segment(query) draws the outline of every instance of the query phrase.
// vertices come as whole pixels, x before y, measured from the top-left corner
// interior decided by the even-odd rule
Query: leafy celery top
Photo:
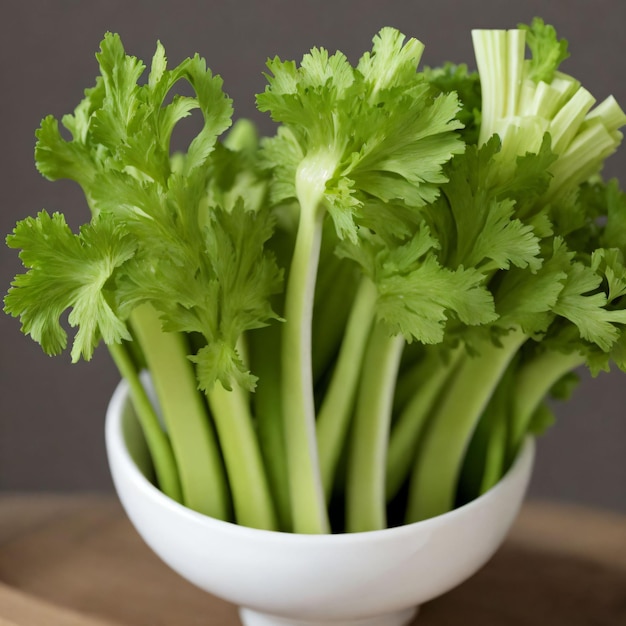
[[[257,106],[278,124],[275,136],[261,138],[247,119],[232,124],[232,103],[198,54],[170,70],[160,42],[144,83],[145,64],[125,52],[119,36],[107,33],[96,56],[101,73],[73,113],[60,120],[72,138],[65,140],[54,117],[45,118],[37,132],[36,165],[45,178],[75,180],[83,190],[92,218],[74,234],[61,213],[42,212],[19,222],[6,240],[26,266],[5,296],[5,309],[48,354],[60,354],[69,342],[61,318],[68,309],[72,360],[89,359],[103,340],[125,380],[155,468],[154,481],[168,496],[204,514],[258,528],[306,533],[371,530],[439,515],[491,488],[509,468],[526,436],[543,431],[552,421],[545,399],[565,396],[577,367],[586,363],[593,373],[626,363],[626,198],[615,181],[602,181],[601,165],[619,147],[626,116],[612,97],[599,104],[578,81],[558,69],[569,52],[553,28],[539,20],[513,30],[474,30],[477,73],[460,64],[419,70],[423,44],[384,27],[354,67],[342,53],[315,48],[299,62],[269,59],[266,90],[257,96]],[[184,153],[173,152],[170,141],[177,123],[197,111],[203,125]],[[178,94],[179,81],[189,83],[193,96]],[[158,406],[151,403],[146,385],[154,387]]]

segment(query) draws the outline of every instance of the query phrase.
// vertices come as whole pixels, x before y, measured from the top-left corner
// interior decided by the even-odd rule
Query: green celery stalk
[[[554,350],[547,350],[521,366],[517,374],[512,403],[512,410],[511,427],[508,451],[510,458],[514,458],[524,441],[532,416],[551,388],[561,377],[585,363],[585,357],[578,352],[565,353]]]
[[[407,524],[448,512],[453,506],[461,467],[474,430],[495,389],[510,361],[527,338],[526,334],[517,327],[501,339],[501,346],[489,343],[480,350],[479,356],[473,357],[466,356],[460,365],[424,436],[423,443],[412,472],[406,518]]]
[[[311,358],[311,329],[315,284],[322,234],[323,211],[318,209],[316,200],[301,203],[301,213],[287,285],[282,347],[282,403],[287,451],[287,459],[294,532],[313,534],[326,533],[330,530],[320,473],[316,437]]]
[[[318,382],[330,368],[342,342],[346,329],[347,321],[350,315],[358,281],[358,275],[353,265],[338,259],[333,259],[329,262],[320,259],[320,274],[317,280],[315,300],[312,322],[312,372],[314,383]],[[324,278],[324,284],[320,286],[320,278]]]
[[[232,390],[226,390],[221,384],[217,383],[206,393],[216,426],[222,448],[232,494],[235,517],[236,522],[245,526],[267,530],[278,530],[277,521],[262,458],[253,424],[247,395],[241,387],[234,385]]]
[[[444,392],[445,387],[454,372],[463,352],[463,346],[454,350],[445,364],[436,350],[428,351],[424,359],[414,366],[406,375],[415,385],[413,395],[401,412],[392,428],[387,459],[386,482],[386,497],[389,502],[395,497],[408,476],[415,458],[417,447],[431,413]]]
[[[183,503],[183,498],[178,469],[169,437],[162,429],[155,411],[147,395],[128,350],[125,345],[115,343],[107,346],[113,360],[122,376],[128,383],[131,400],[144,435],[155,471],[159,489],[166,495],[179,503]]]
[[[374,325],[366,352],[351,435],[346,492],[346,532],[356,532],[382,529],[386,527],[385,468],[395,384],[405,339],[402,335],[391,336],[385,324],[378,323]]]
[[[187,358],[188,350],[183,336],[179,333],[162,332],[160,321],[156,312],[149,304],[135,308],[131,316],[131,322],[134,333],[142,347],[172,444],[179,470],[184,503],[192,509],[218,519],[226,520],[230,518],[230,501],[220,451],[201,395],[198,391],[193,365]]]
[[[466,454],[461,474],[459,491],[464,502],[475,498],[484,493],[499,481],[506,469],[507,459],[506,455],[511,417],[511,402],[515,387],[519,359],[514,358],[510,363],[507,369],[494,392],[477,425]]]
[[[417,341],[406,345],[402,358],[394,397],[394,414],[400,414],[419,389],[426,375],[432,374],[432,369],[425,369],[424,365],[426,361],[432,359],[434,362],[433,353],[437,349]]]
[[[373,321],[377,294],[376,287],[369,279],[364,277],[361,282],[347,325],[337,361],[328,389],[318,413],[317,422],[317,434],[320,468],[326,501],[330,500],[335,475],[340,456],[344,447],[352,414],[362,361]]]
[[[507,431],[507,413],[500,414],[500,411],[505,410],[502,402],[497,402],[493,410],[499,412],[494,415],[492,427],[487,443],[487,447],[483,474],[480,486],[479,495],[483,494],[496,485],[506,471]]]
[[[255,391],[251,396],[260,447],[275,507],[279,528],[283,531],[291,531],[292,523],[285,439],[281,400],[281,369],[280,348],[282,327],[278,324],[274,323],[249,333],[248,342],[251,358],[251,368],[259,378]]]

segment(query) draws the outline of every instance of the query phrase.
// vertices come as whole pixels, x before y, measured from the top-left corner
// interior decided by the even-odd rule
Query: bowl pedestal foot
[[[287,618],[259,612],[245,608],[239,610],[240,618],[244,626],[406,626],[413,620],[420,607],[414,607],[412,608],[376,616],[350,620],[306,620]]]

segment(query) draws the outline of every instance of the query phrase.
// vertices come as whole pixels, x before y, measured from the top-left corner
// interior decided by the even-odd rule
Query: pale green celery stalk
[[[501,478],[506,469],[507,455],[507,446],[511,417],[511,411],[512,397],[516,382],[518,359],[513,359],[494,393],[476,430],[474,438],[483,439],[479,444],[480,455],[476,461],[479,466],[479,472],[477,489],[473,497],[481,495],[494,486]]]
[[[510,361],[527,338],[521,329],[516,328],[500,339],[500,346],[485,342],[475,357],[464,357],[445,395],[432,418],[425,433],[411,477],[406,518],[407,523],[423,520],[447,512],[453,507],[461,468],[471,437],[484,410]]]
[[[300,207],[298,229],[286,287],[282,349],[282,403],[294,532],[298,533],[317,534],[331,532],[324,495],[318,458],[312,366],[312,321],[316,281],[320,256],[325,210],[323,203],[326,181],[337,165],[337,158],[333,153],[323,151],[309,155],[301,161],[296,174],[296,194]]]
[[[323,213],[314,202],[301,202],[301,212],[296,241],[287,284],[282,349],[282,400],[289,480],[294,532],[316,534],[329,532],[330,528],[321,479],[317,447],[311,357],[312,342],[311,338],[312,318],[315,284],[321,242]]]
[[[433,353],[438,347],[425,345],[417,342],[413,342],[405,347],[399,371],[394,398],[394,414],[399,414],[407,405],[420,388],[421,384],[424,379],[424,371],[428,375],[433,374],[430,363],[435,361]]]
[[[511,424],[509,439],[509,458],[514,458],[522,445],[534,413],[546,396],[553,385],[565,375],[585,363],[585,357],[578,352],[564,353],[554,350],[547,350],[520,366],[517,375],[514,389]]]
[[[594,108],[586,117],[586,122],[597,119],[601,121],[606,128],[611,132],[615,132],[624,125],[626,115],[615,98],[613,96],[609,96]]]
[[[585,89],[580,87],[566,103],[559,110],[550,123],[549,130],[552,142],[552,150],[557,154],[561,154],[571,142],[576,135],[585,117],[595,102],[595,98]]]
[[[445,391],[446,386],[460,360],[464,348],[460,346],[452,351],[445,363],[435,349],[428,351],[424,359],[415,366],[407,375],[414,385],[413,394],[402,410],[392,428],[387,459],[386,482],[386,498],[388,502],[394,498],[409,475],[415,456],[419,440],[426,426],[427,420],[438,400]]]
[[[553,177],[548,194],[548,199],[573,189],[599,171],[604,160],[615,151],[623,137],[618,129],[626,123],[626,116],[612,96],[592,110],[595,98],[572,77],[556,72],[550,85],[529,77],[524,60],[525,32],[520,30],[474,30],[472,35],[477,65],[480,74],[482,93],[481,127],[479,145],[484,143],[496,132],[502,139],[502,155],[521,155],[538,150],[545,132],[550,134],[552,151],[559,157],[549,169]]]
[[[478,70],[481,78],[482,99],[481,123],[479,145],[484,144],[494,133],[499,132],[499,124],[501,120],[516,114],[519,100],[523,74],[523,63],[525,40],[525,32],[520,30],[472,30],[472,37]]]
[[[414,342],[407,345],[404,350],[394,398],[394,412],[400,414],[416,394],[420,393],[425,380],[443,367],[444,370],[453,365],[450,361],[456,361],[462,352],[460,342],[458,347],[450,349],[441,345],[431,345]],[[417,353],[415,347],[419,347],[419,357]],[[450,351],[446,356],[444,350]],[[409,355],[412,350],[413,356]]]
[[[131,401],[138,419],[148,447],[156,475],[159,489],[167,496],[179,503],[183,504],[183,498],[177,465],[169,438],[162,428],[155,411],[146,393],[132,359],[128,352],[127,347],[122,344],[109,344],[108,348],[113,360],[122,376],[128,382]]]
[[[609,97],[585,115],[580,122],[580,113],[588,111],[587,104],[593,101],[591,96],[581,88],[570,102],[579,102],[579,108],[571,111],[569,116],[562,116],[561,125],[565,129],[567,142],[561,142],[559,158],[550,169],[553,179],[549,190],[550,198],[563,193],[563,189],[570,190],[593,175],[599,172],[605,159],[616,151],[623,137],[619,130],[626,122],[626,115],[614,98]],[[556,131],[554,121],[548,130],[551,134]],[[577,133],[572,134],[574,126]],[[583,94],[577,99],[578,93]],[[561,111],[565,111],[567,105]]]
[[[374,317],[377,292],[375,285],[366,277],[362,277],[347,324],[343,340],[329,386],[318,413],[317,424],[317,434],[320,468],[326,501],[330,500],[335,476],[340,456],[344,447],[352,413],[364,354]]]
[[[553,198],[563,193],[562,189],[569,189],[585,181],[599,170],[599,164],[614,152],[617,143],[614,135],[599,122],[589,123],[585,122],[581,127],[579,134],[575,137],[567,149],[550,168],[553,178],[549,190],[549,197]]]
[[[255,391],[252,395],[253,408],[257,426],[258,437],[270,487],[275,505],[279,529],[286,532],[292,531],[292,525],[288,475],[281,400],[281,324],[272,323],[266,327],[249,332],[248,343],[251,360],[251,368],[259,379]]]
[[[496,485],[501,478],[505,470],[507,445],[507,423],[506,414],[494,416],[492,427],[487,443],[484,469],[479,491],[479,495],[481,495]],[[494,406],[493,411],[505,409],[501,406]]]
[[[385,482],[386,459],[395,385],[402,352],[405,342],[402,335],[391,336],[385,324],[376,323],[373,328],[365,357],[351,434],[346,489],[346,532],[357,532],[383,529],[387,526],[386,513]]]
[[[550,84],[542,81],[536,84],[533,81],[527,80],[523,82],[522,89],[520,96],[519,109],[523,111],[527,111],[530,115],[541,115],[547,119],[552,119],[564,101],[572,95],[577,87],[577,83],[569,77],[565,78],[555,77]]]
[[[278,530],[278,524],[258,441],[253,425],[247,393],[239,385],[233,384],[232,390],[227,390],[217,381],[207,394],[212,415],[215,422],[222,449],[232,495],[235,519],[238,524],[249,527],[267,530]]]
[[[164,332],[157,314],[150,304],[135,308],[130,319],[133,331],[142,348],[172,445],[179,470],[184,503],[187,507],[215,518],[225,520],[230,518],[230,500],[220,452],[202,396],[198,391],[194,368],[188,358],[188,347],[183,336],[179,333]]]
[[[316,292],[312,325],[312,372],[314,383],[318,382],[328,370],[339,349],[350,313],[358,282],[358,277],[352,264],[344,261],[331,264],[335,271],[325,280],[328,284],[321,289],[317,288]],[[325,273],[330,273],[327,267]]]

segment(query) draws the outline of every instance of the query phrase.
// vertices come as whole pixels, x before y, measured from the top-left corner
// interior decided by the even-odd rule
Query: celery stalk
[[[317,211],[316,205],[307,203],[302,208],[286,293],[282,351],[282,395],[288,470],[294,529],[295,532],[312,534],[329,532],[329,526],[320,473],[315,430],[315,413],[311,364],[311,323],[315,284],[321,242],[323,211]]]
[[[488,490],[498,482],[506,470],[507,458],[506,454],[511,418],[511,410],[512,398],[514,391],[519,359],[514,357],[510,363],[500,381],[481,417],[470,442],[463,464],[459,490],[462,501],[468,501],[477,497]]]
[[[423,433],[429,416],[432,412],[435,404],[445,391],[445,387],[454,372],[464,349],[460,346],[453,353],[445,364],[436,352],[432,351],[407,374],[415,381],[416,387],[412,397],[401,412],[392,429],[387,460],[386,481],[386,496],[388,502],[396,495],[409,474],[414,460],[419,440]]]
[[[142,347],[168,431],[179,470],[184,502],[189,508],[218,519],[230,519],[230,506],[228,492],[220,452],[202,396],[198,391],[193,365],[187,358],[187,347],[182,334],[163,332],[156,311],[149,305],[142,305],[134,310],[131,316],[133,330]]]
[[[536,409],[546,396],[551,388],[561,377],[585,363],[585,358],[578,352],[564,353],[548,349],[519,368],[514,389],[511,426],[509,445],[509,455],[513,458],[522,444],[528,429],[530,421]]]
[[[446,396],[442,399],[425,435],[421,449],[413,469],[406,518],[408,523],[425,519],[447,512],[453,507],[459,476],[465,454],[475,428],[491,396],[510,361],[527,338],[521,329],[515,329],[501,339],[501,346],[489,343],[482,348],[479,356],[464,358],[449,388]]]
[[[216,426],[222,448],[232,494],[235,517],[236,522],[245,526],[268,530],[277,530],[277,523],[274,508],[257,438],[253,427],[247,395],[241,388],[233,385],[233,390],[225,390],[221,384],[217,383],[206,393]]]
[[[169,437],[162,429],[155,411],[148,397],[126,347],[122,344],[110,344],[108,348],[114,362],[123,378],[128,382],[131,400],[144,435],[155,471],[159,489],[166,495],[177,502],[182,503],[183,499],[178,469]]]
[[[326,501],[330,499],[335,475],[339,459],[344,446],[350,422],[364,353],[374,316],[374,307],[377,295],[376,288],[370,280],[364,277],[360,285],[347,325],[340,351],[330,384],[319,411],[317,421],[317,432],[320,466]]]
[[[351,312],[359,277],[354,267],[350,264],[333,259],[332,263],[327,263],[322,275],[327,283],[320,288],[318,275],[312,324],[312,371],[314,383],[318,382],[329,369],[343,340],[347,322]],[[322,268],[322,261],[320,261],[320,271]]]
[[[284,531],[291,531],[292,524],[284,429],[281,400],[281,371],[280,348],[282,327],[274,322],[267,327],[253,331],[248,338],[251,357],[251,368],[259,378],[256,389],[251,398],[256,422],[259,442],[276,511],[279,528]]]
[[[387,327],[379,323],[374,326],[366,352],[353,426],[349,453],[346,498],[346,531],[354,532],[384,529],[386,525],[385,468],[394,390],[401,356],[405,341],[402,335],[391,336]]]

